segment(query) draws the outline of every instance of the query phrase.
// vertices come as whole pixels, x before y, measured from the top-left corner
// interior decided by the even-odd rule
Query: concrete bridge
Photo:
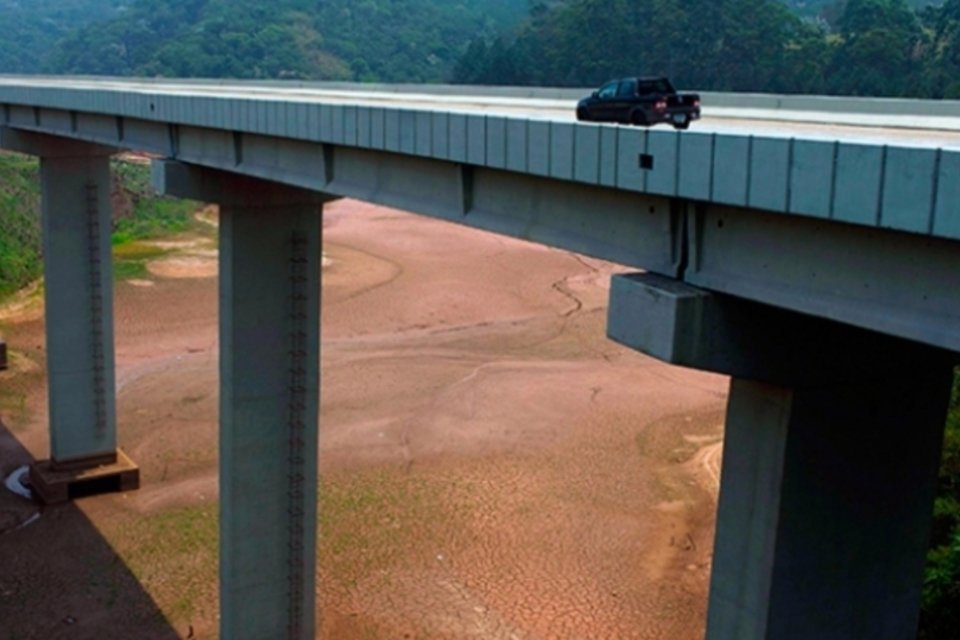
[[[221,636],[225,638],[311,638],[314,634],[321,219],[323,203],[340,196],[357,198],[635,266],[645,271],[613,280],[607,333],[615,340],[670,362],[732,376],[707,627],[708,639],[904,639],[914,637],[946,407],[960,338],[960,104],[722,95],[705,97],[707,119],[690,133],[574,123],[567,93],[465,88],[255,85],[50,78],[0,78],[0,147],[41,157],[52,460],[34,468],[34,481],[51,486],[96,470],[133,485],[136,476],[116,446],[108,157],[124,148],[156,154],[154,182],[163,193],[220,203],[220,338]],[[891,128],[786,129],[786,122],[864,123]]]

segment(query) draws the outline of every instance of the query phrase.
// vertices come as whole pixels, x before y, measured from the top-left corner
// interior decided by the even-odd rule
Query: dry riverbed
[[[318,636],[335,640],[390,638],[455,639],[687,639],[702,638],[726,382],[722,377],[673,368],[615,345],[604,337],[607,286],[615,265],[352,201],[327,206],[324,248],[320,536],[318,548]],[[121,446],[143,467],[140,492],[83,499],[71,505],[42,510],[6,491],[0,500],[0,638],[213,638],[217,628],[217,326],[216,249],[211,230],[152,244],[145,272],[116,284],[118,411]],[[43,325],[37,296],[27,296],[0,314],[14,367],[0,375],[0,473],[47,454]],[[217,218],[209,209],[203,214],[212,227]]]

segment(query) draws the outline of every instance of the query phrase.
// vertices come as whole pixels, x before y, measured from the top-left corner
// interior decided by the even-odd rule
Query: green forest
[[[0,73],[42,73],[166,77],[197,77],[582,86],[593,86],[620,75],[668,75],[679,87],[701,90],[960,98],[960,0],[533,0],[276,0],[269,5],[255,0],[81,0],[68,3],[51,0],[0,0]]]
[[[103,8],[85,13],[75,29],[65,32],[54,31],[43,41],[11,35],[9,41],[0,41],[0,72],[35,72],[96,75],[278,79],[313,79],[396,82],[439,82],[447,80],[470,39],[491,36],[515,28],[526,15],[526,0],[276,0],[267,4],[258,0],[134,0],[119,6],[111,0],[85,0],[88,9]],[[15,12],[25,34],[43,30],[22,11]],[[0,18],[5,23],[5,5],[0,3]]]
[[[940,7],[911,8],[904,0],[854,0],[828,5],[813,19],[805,19],[784,4],[768,0],[652,0],[644,3],[627,0],[571,0],[559,2],[536,1],[531,6],[531,17],[515,35],[474,39],[455,70],[454,81],[463,83],[580,86],[595,86],[609,78],[629,74],[668,75],[678,86],[703,90],[960,98],[960,0],[948,0]]]
[[[960,625],[960,371],[955,375],[945,433],[944,448],[939,476],[939,488],[934,511],[934,522],[923,593],[923,606],[921,614],[920,640],[946,640],[955,638]]]
[[[37,73],[42,71],[41,60],[63,37],[77,29],[93,22],[110,19],[119,15],[125,3],[121,0],[71,0],[67,2],[60,0],[0,0],[0,23],[3,27],[0,31],[0,73]]]

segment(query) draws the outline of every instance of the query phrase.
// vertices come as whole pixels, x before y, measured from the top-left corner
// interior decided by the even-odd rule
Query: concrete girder
[[[960,299],[956,295],[956,275],[960,270],[960,255],[956,243],[945,239],[876,228],[869,229],[824,219],[780,215],[743,208],[698,204],[688,209],[689,261],[681,279],[696,286],[844,323],[954,351],[960,351]]]
[[[455,114],[438,114],[429,128],[416,117],[407,140],[400,122],[418,114],[374,108],[357,108],[356,131],[347,135],[353,112],[322,105],[295,105],[288,128],[253,126],[267,116],[238,99],[209,107],[209,118],[157,122],[136,109],[114,116],[49,108],[10,107],[7,130],[54,131],[56,135],[155,153],[193,164],[398,208],[570,250],[681,279],[703,287],[949,349],[960,350],[960,302],[954,294],[954,275],[959,269],[956,171],[960,168],[960,153],[876,148],[814,141],[772,141],[740,136],[695,136],[604,127],[589,131],[560,123],[469,118]],[[863,163],[885,167],[861,181]],[[782,163],[792,166],[791,171],[767,170]]]
[[[940,450],[956,354],[707,291],[650,274],[616,276],[612,287],[608,333],[614,340],[669,362],[733,375],[727,417],[708,616],[707,640],[906,639],[915,637]]]

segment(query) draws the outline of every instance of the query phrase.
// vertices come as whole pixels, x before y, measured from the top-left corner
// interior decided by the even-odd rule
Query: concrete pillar
[[[617,278],[612,287],[608,333],[615,340],[674,363],[733,375],[728,408],[707,627],[707,640],[767,640],[836,639],[905,640],[916,636],[922,581],[945,417],[956,355],[879,334],[699,290],[671,280],[645,274]]]
[[[110,199],[111,187],[109,156],[102,155],[40,157],[41,168],[45,293],[51,457],[56,465],[70,464],[111,463],[116,460],[116,431],[111,242],[112,220]]]
[[[51,462],[54,469],[97,466],[117,462],[111,242],[112,230],[110,156],[112,148],[48,136],[4,129],[0,134],[0,146],[40,157],[42,207]]]
[[[270,638],[297,640],[315,637],[315,550],[317,507],[317,443],[318,431],[321,226],[322,194],[221,172],[164,162],[155,164],[155,183],[162,192],[220,203],[220,543],[221,637],[240,640]]]

